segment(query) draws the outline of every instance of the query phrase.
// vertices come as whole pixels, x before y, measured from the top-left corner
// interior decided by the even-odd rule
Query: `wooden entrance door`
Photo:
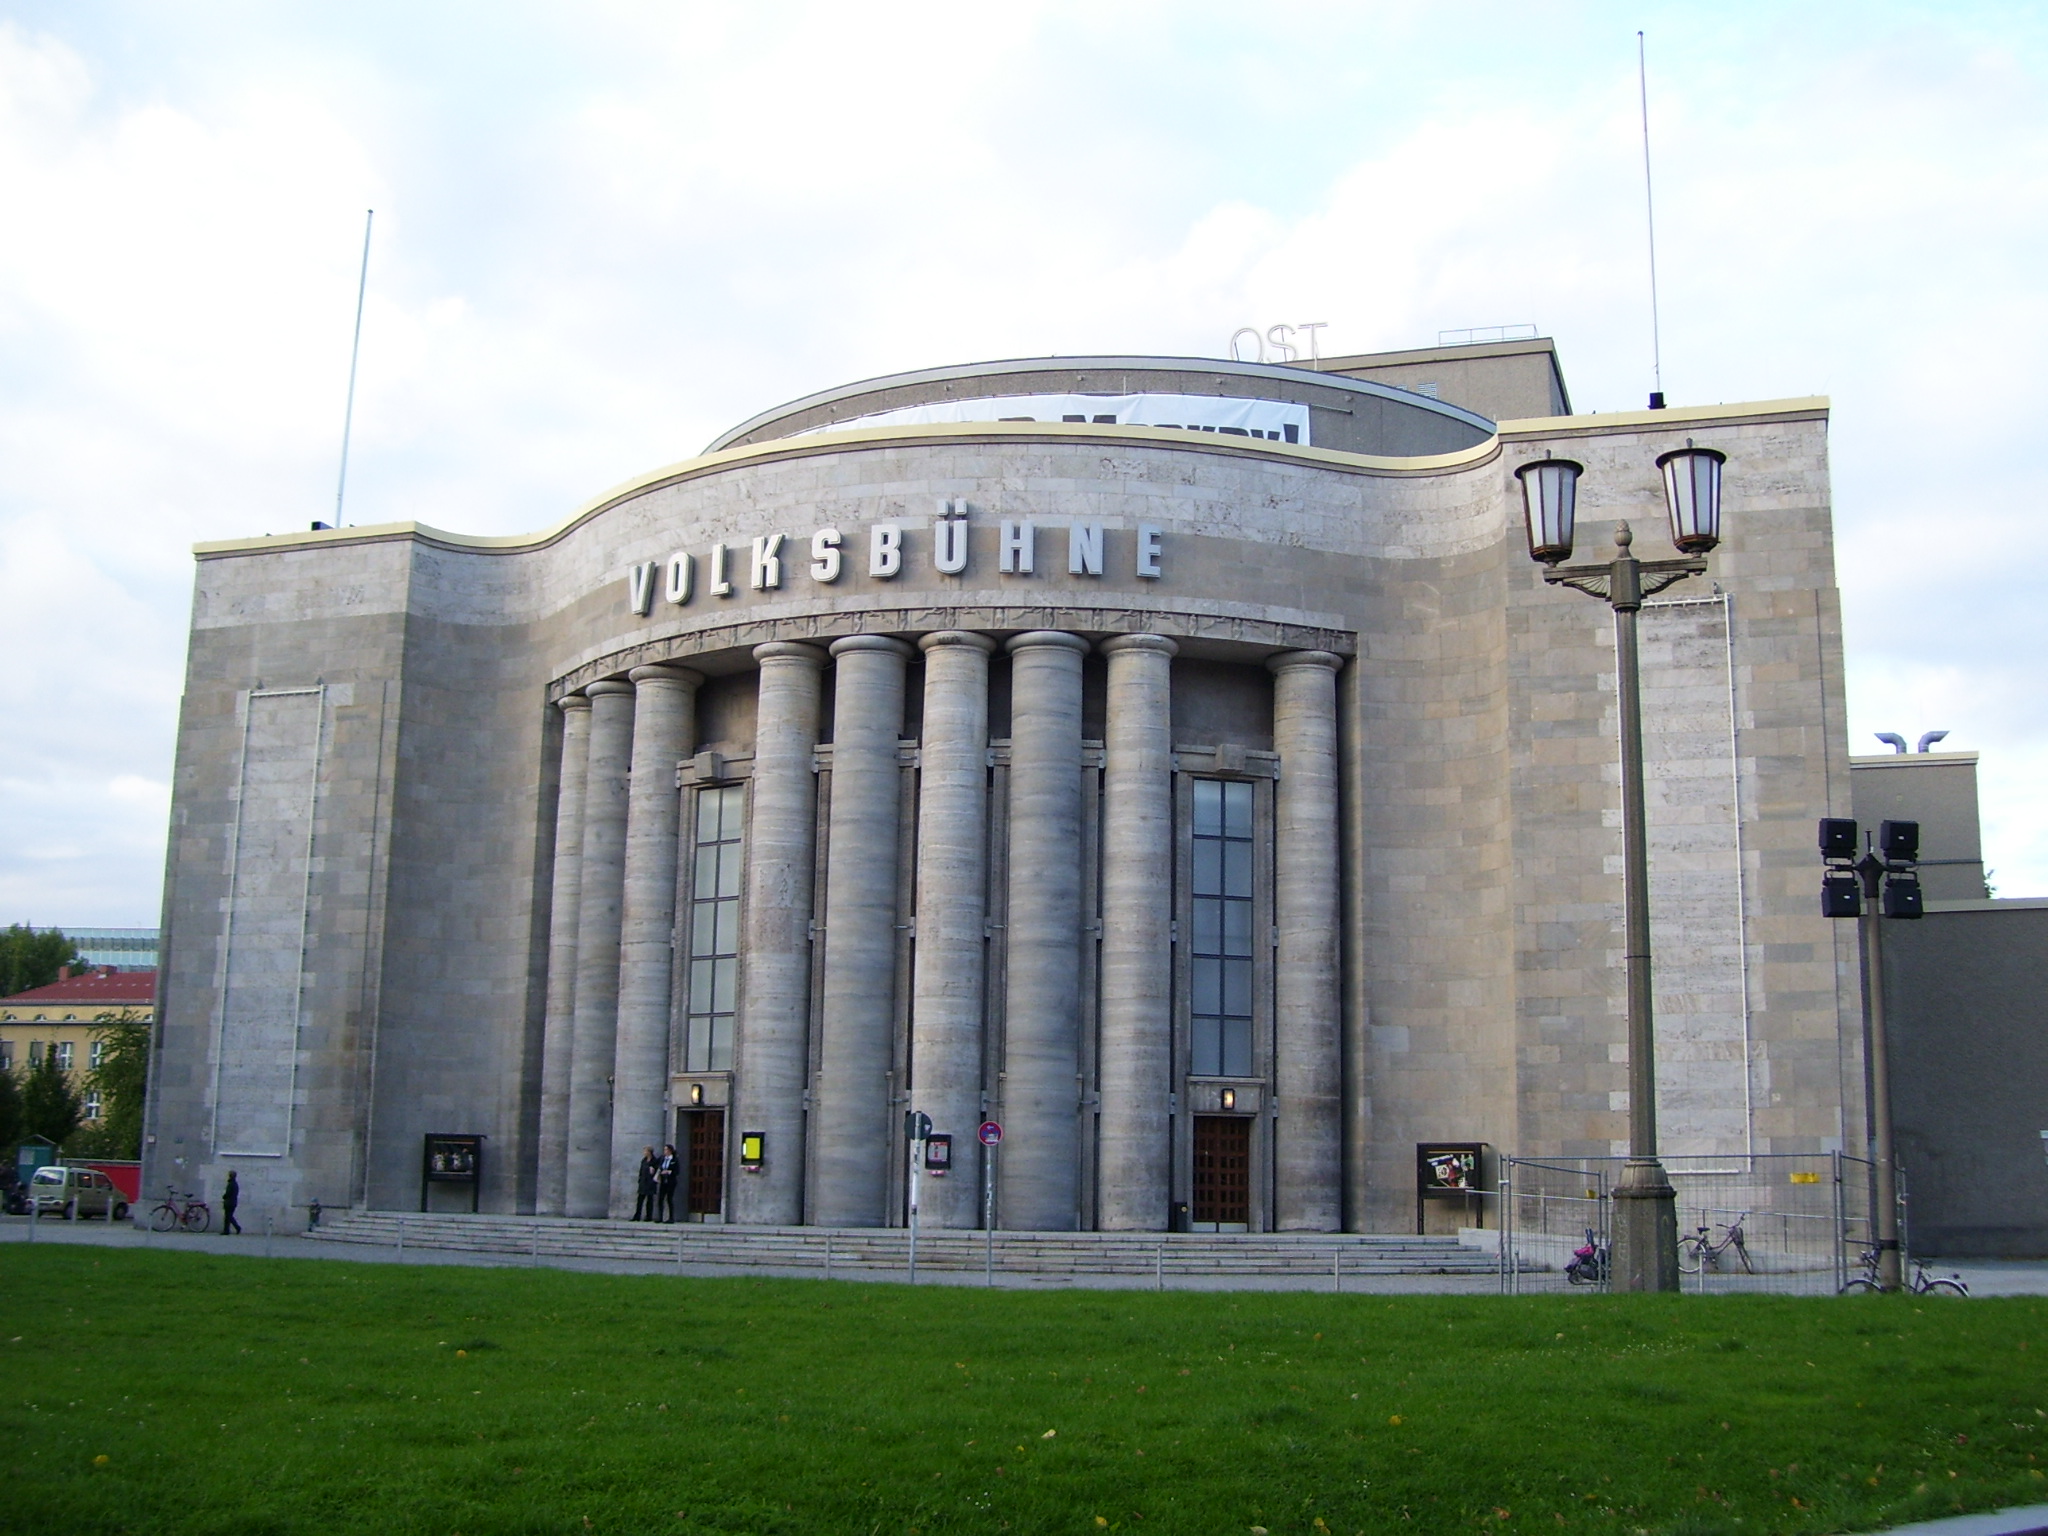
[[[725,1133],[725,1112],[719,1108],[683,1112],[687,1175],[686,1212],[691,1217],[717,1216],[722,1212],[722,1203]]]
[[[1250,1118],[1245,1116],[1196,1115],[1193,1126],[1193,1222],[1199,1225],[1248,1227],[1250,1216]]]

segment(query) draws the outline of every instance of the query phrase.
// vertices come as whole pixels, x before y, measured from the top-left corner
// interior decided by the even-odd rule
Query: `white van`
[[[29,1184],[36,1215],[61,1214],[66,1220],[77,1220],[97,1214],[114,1221],[125,1219],[130,1209],[120,1191],[106,1175],[94,1169],[62,1166],[44,1166],[35,1171]]]

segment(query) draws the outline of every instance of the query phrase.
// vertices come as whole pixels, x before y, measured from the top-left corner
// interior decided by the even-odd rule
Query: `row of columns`
[[[732,1219],[757,1224],[882,1225],[891,1190],[893,1011],[901,803],[898,749],[911,647],[883,636],[835,640],[834,734],[823,931],[813,934],[816,776],[826,649],[793,641],[760,645],[733,1110],[741,1127],[765,1134],[765,1164],[735,1180]],[[696,673],[650,666],[566,700],[544,1055],[538,1207],[544,1214],[617,1215],[631,1201],[640,1147],[665,1137],[678,810],[672,767],[691,752]],[[1083,913],[1082,666],[1089,642],[1065,631],[1035,631],[1012,638],[1004,1001],[1004,1225],[1025,1231],[1070,1229],[1079,1212]],[[1155,1231],[1166,1224],[1171,1185],[1173,827],[1170,639],[1138,633],[1106,641],[1108,687],[1103,794],[1098,1226]],[[1335,1230],[1339,1220],[1338,917],[1335,655],[1308,650],[1275,657],[1276,833],[1275,1224],[1282,1229]],[[909,1099],[957,1136],[981,1118],[988,828],[988,636],[949,630],[925,635]],[[923,1216],[941,1227],[976,1224],[972,1179],[930,1184]],[[813,958],[821,957],[817,1074],[805,1149]],[[807,1151],[813,1203],[804,1210]]]

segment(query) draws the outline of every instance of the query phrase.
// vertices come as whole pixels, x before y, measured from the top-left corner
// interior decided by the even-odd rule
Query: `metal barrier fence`
[[[1666,1157],[1662,1160],[1676,1192],[1682,1290],[1688,1293],[1832,1294],[1860,1270],[1861,1255],[1874,1244],[1873,1166],[1865,1160],[1836,1153]],[[1499,1214],[1501,1288],[1507,1294],[1573,1289],[1574,1284],[1606,1289],[1613,1189],[1626,1158],[1543,1159],[1501,1158],[1501,1187],[1487,1201]],[[1595,1258],[1573,1272],[1573,1257],[1588,1248]]]

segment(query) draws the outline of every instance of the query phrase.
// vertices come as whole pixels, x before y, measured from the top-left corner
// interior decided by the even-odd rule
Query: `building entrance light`
[[[1531,558],[1552,568],[1571,557],[1574,539],[1576,485],[1584,466],[1574,461],[1547,456],[1518,467],[1515,472],[1522,486],[1526,530]]]
[[[1712,551],[1720,540],[1720,506],[1722,471],[1726,456],[1715,449],[1696,447],[1689,437],[1684,448],[1661,454],[1655,462],[1663,473],[1672,542],[1684,554],[1695,557]]]

